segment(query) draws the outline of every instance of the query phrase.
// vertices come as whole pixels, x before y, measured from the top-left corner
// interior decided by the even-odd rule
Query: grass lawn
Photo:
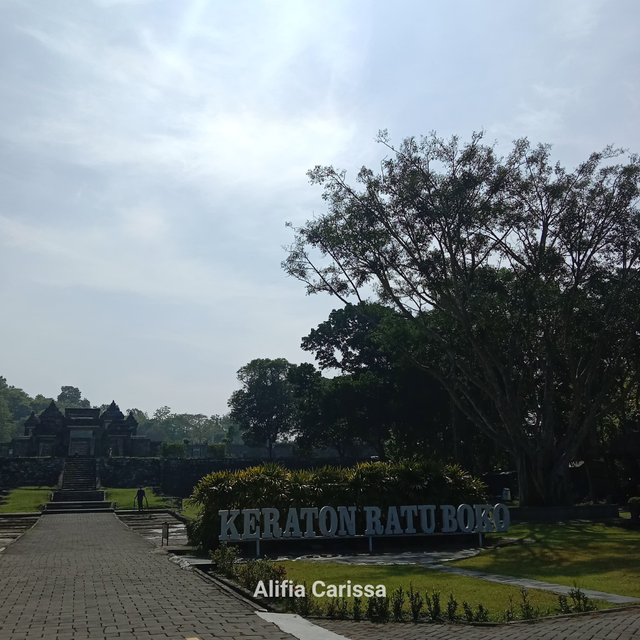
[[[182,507],[182,515],[187,517],[191,519],[195,519],[199,515],[200,511],[200,507],[193,504],[188,499],[184,499]]]
[[[34,512],[39,510],[45,503],[49,502],[50,494],[56,487],[22,487],[11,491],[1,499],[4,501],[0,503],[0,513]]]
[[[504,536],[535,539],[537,543],[485,551],[473,558],[449,563],[454,566],[487,571],[493,573],[517,577],[527,577],[572,586],[575,580],[579,587],[640,598],[640,532],[592,523],[568,523],[564,524],[514,524]]]
[[[103,488],[107,493],[107,500],[118,503],[118,509],[137,509],[137,501],[134,508],[134,501],[138,488],[113,489]],[[149,506],[149,508],[156,508],[177,509],[177,502],[176,498],[165,496],[159,496],[154,494],[151,487],[144,487]],[[143,506],[147,506],[146,500]]]
[[[331,563],[316,563],[297,561],[279,562],[287,568],[287,578],[300,583],[305,582],[309,591],[314,581],[321,580],[327,584],[346,584],[348,579],[354,584],[384,584],[388,595],[401,585],[406,592],[411,581],[414,589],[424,595],[427,590],[431,597],[433,589],[441,592],[441,606],[445,611],[449,596],[452,592],[458,603],[458,613],[462,615],[462,602],[466,601],[475,609],[479,603],[489,609],[490,620],[503,622],[505,610],[510,606],[510,597],[512,597],[516,618],[520,617],[521,590],[515,587],[497,584],[478,579],[444,573],[412,565],[380,565],[372,566]],[[539,590],[528,590],[529,602],[545,615],[557,613],[557,595]],[[615,605],[601,601],[593,601],[598,608],[610,608]],[[320,598],[317,603],[326,605],[327,598]],[[409,604],[405,601],[405,610],[410,611]]]

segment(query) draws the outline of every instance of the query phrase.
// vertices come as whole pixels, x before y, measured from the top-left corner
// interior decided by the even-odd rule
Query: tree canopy
[[[550,160],[550,147],[517,140],[507,158],[499,158],[477,133],[464,145],[455,136],[447,142],[433,135],[419,140],[408,138],[396,149],[383,131],[379,139],[391,152],[378,173],[363,167],[354,186],[347,182],[345,173],[330,167],[317,167],[308,173],[312,182],[323,186],[328,211],[295,230],[295,239],[283,264],[287,273],[307,283],[307,293],[328,292],[346,303],[351,294],[362,300],[364,288],[372,288],[379,301],[394,308],[407,322],[397,324],[393,341],[400,349],[408,335],[406,356],[440,382],[465,416],[512,454],[519,470],[521,503],[552,504],[568,501],[566,477],[569,463],[611,405],[614,388],[624,379],[637,379],[638,326],[640,318],[640,241],[638,208],[640,159],[632,154],[621,164],[622,151],[608,148],[591,156],[571,172]]]

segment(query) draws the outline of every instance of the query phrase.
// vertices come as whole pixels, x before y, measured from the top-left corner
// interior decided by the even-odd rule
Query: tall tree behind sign
[[[640,241],[638,208],[640,159],[632,154],[624,165],[613,162],[624,153],[610,148],[592,155],[572,172],[550,162],[550,146],[532,147],[527,140],[516,141],[508,158],[498,158],[477,133],[468,144],[436,138],[406,139],[399,148],[392,147],[384,131],[378,139],[393,152],[377,173],[363,167],[358,176],[359,188],[349,184],[343,171],[320,166],[309,172],[312,183],[323,185],[329,211],[298,228],[283,268],[307,284],[307,293],[329,292],[345,302],[371,285],[381,302],[394,306],[409,322],[397,328],[396,344],[403,345],[402,332],[417,333],[422,345],[407,356],[441,382],[462,412],[513,455],[519,470],[521,504],[559,504],[569,501],[567,477],[569,463],[611,403],[615,383],[638,374],[633,362],[637,353],[640,304],[638,264]]]

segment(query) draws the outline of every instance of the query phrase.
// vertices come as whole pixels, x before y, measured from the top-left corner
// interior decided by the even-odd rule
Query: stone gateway
[[[150,452],[150,440],[146,437],[137,435],[138,423],[131,412],[126,418],[114,401],[102,414],[99,409],[67,408],[63,414],[53,401],[38,417],[33,412],[24,424],[24,435],[13,439],[8,448],[10,457],[57,457],[61,458],[77,456],[107,457],[116,456],[148,456]]]

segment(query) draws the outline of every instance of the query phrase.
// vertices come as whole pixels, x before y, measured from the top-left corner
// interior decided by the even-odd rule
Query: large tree
[[[321,166],[309,172],[312,183],[323,185],[329,211],[296,229],[296,238],[283,265],[289,274],[307,283],[307,293],[328,292],[344,301],[372,288],[380,301],[394,307],[408,322],[398,330],[396,343],[402,346],[402,332],[415,333],[423,346],[408,354],[417,366],[435,376],[448,391],[460,411],[512,454],[519,471],[520,499],[523,504],[556,504],[568,501],[567,467],[609,406],[616,383],[636,374],[629,355],[637,346],[640,315],[640,283],[638,271],[640,241],[638,208],[640,159],[632,154],[623,165],[614,161],[623,153],[610,148],[592,155],[572,172],[550,162],[550,146],[533,147],[525,140],[516,141],[509,157],[499,159],[478,133],[464,146],[455,137],[447,142],[434,136],[406,140],[395,149],[384,132],[379,139],[392,151],[377,173],[363,167],[357,179],[361,187],[350,186],[343,171]]]
[[[243,439],[248,444],[256,446],[267,446],[271,458],[274,444],[279,437],[288,433],[292,427],[292,418],[294,414],[294,403],[293,388],[290,378],[293,365],[283,358],[276,359],[254,359],[238,371],[237,376],[243,387],[233,393],[228,401],[231,419],[237,423],[243,432]]]

